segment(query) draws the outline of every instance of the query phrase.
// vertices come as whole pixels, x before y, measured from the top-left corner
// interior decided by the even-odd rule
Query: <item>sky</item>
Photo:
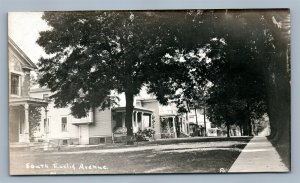
[[[8,34],[10,37],[21,49],[34,63],[38,63],[38,59],[42,56],[46,56],[46,54],[43,49],[43,48],[39,46],[36,42],[39,36],[39,32],[49,29],[47,23],[41,18],[44,12],[10,12],[8,16]],[[143,98],[148,98],[150,97],[146,92],[145,88],[143,88],[139,96]],[[121,102],[120,100],[121,106],[125,104],[125,96],[120,96]]]
[[[42,48],[36,43],[36,39],[37,40],[39,36],[39,32],[48,29],[47,23],[41,18],[43,13],[41,12],[10,12],[8,16],[8,34],[10,37],[21,49],[34,63],[37,63],[39,58],[46,55]]]

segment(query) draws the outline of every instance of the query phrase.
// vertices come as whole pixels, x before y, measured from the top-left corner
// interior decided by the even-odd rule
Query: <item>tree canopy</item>
[[[257,119],[267,112],[271,120],[274,133],[279,130],[280,122],[289,125],[290,76],[289,55],[289,15],[286,10],[266,10],[262,11],[254,10],[186,10],[182,11],[101,11],[79,12],[45,12],[43,18],[49,24],[50,30],[41,32],[37,43],[43,47],[49,56],[41,59],[38,65],[42,76],[39,80],[40,85],[49,87],[53,93],[52,97],[57,107],[64,107],[71,104],[72,115],[83,118],[91,108],[101,107],[103,109],[112,105],[117,101],[111,94],[112,90],[126,95],[126,125],[129,135],[132,135],[132,124],[133,98],[143,86],[147,87],[149,93],[153,93],[162,104],[166,104],[169,99],[177,100],[178,106],[182,109],[184,101],[196,101],[208,107],[208,116],[212,122],[218,123],[248,125],[253,119]],[[279,111],[284,112],[283,116],[278,116]]]
[[[189,74],[198,79],[186,80],[183,90],[184,96],[189,99],[198,100],[203,101],[203,97],[208,108],[208,117],[213,123],[220,124],[224,123],[228,126],[232,124],[242,125],[250,136],[251,134],[251,122],[259,118],[266,113],[270,116],[271,122],[272,134],[277,134],[281,127],[286,125],[289,126],[290,121],[288,111],[290,111],[290,88],[289,84],[290,80],[289,39],[289,12],[284,10],[245,11],[240,10],[222,10],[218,11],[206,11],[204,16],[196,16],[195,21],[202,35],[208,39],[199,50],[204,50],[202,59],[199,63],[199,58],[190,57],[190,50],[186,50],[184,58],[185,58],[187,67],[195,68]],[[205,93],[199,97],[198,93]],[[196,86],[200,86],[200,90]]]
[[[167,53],[171,53],[177,52],[181,37],[184,33],[182,28],[188,23],[184,22],[189,14],[185,11],[180,13],[171,11],[169,12],[134,11],[136,12],[124,11],[96,11],[92,12],[44,12],[43,18],[51,28],[46,31],[40,32],[40,37],[36,42],[44,48],[49,57],[41,58],[38,65],[42,74],[39,83],[43,86],[49,87],[54,94],[50,97],[54,100],[56,107],[65,107],[70,104],[72,113],[75,117],[84,117],[91,108],[100,107],[103,109],[110,106],[115,103],[115,98],[110,95],[112,90],[118,93],[124,92],[126,97],[126,123],[128,134],[132,135],[132,123],[133,99],[134,95],[138,94],[142,86],[148,85],[148,92],[155,94],[161,103],[167,103],[167,95],[176,92],[172,87],[173,83],[181,83],[177,80],[184,80],[186,69],[176,62],[168,63],[163,58]]]

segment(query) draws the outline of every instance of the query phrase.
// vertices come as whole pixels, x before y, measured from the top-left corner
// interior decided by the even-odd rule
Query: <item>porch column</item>
[[[137,132],[136,128],[137,130],[137,111],[133,111],[132,118],[132,123],[133,133],[136,133]]]
[[[138,112],[136,110],[135,115],[135,122],[136,128],[138,125],[138,121],[137,114]]]
[[[182,117],[179,118],[178,116],[179,128],[180,128],[180,132],[182,132]]]
[[[132,117],[132,128],[134,132],[134,125],[135,127],[134,118],[134,112],[133,110]],[[125,118],[125,120],[126,120],[126,119]]]
[[[149,124],[152,129],[152,114],[150,114],[149,117]]]
[[[161,134],[163,132],[162,129],[163,117],[159,116],[159,124],[160,128],[159,129]]]
[[[175,123],[175,117],[172,117],[173,127],[174,137],[177,138],[176,128]]]
[[[45,135],[45,141],[48,142],[49,142],[49,137],[48,139],[49,133],[49,126],[48,115],[48,111],[47,107],[48,106],[44,107],[45,113],[46,124],[43,125],[46,125],[46,128],[44,126],[44,130],[45,128],[46,130]]]
[[[23,142],[29,143],[30,142],[29,131],[29,104],[25,103],[24,106],[25,115],[24,116],[24,135],[22,141]]]
[[[122,124],[123,129],[125,127],[126,127],[125,123],[125,119],[126,113],[121,112]]]
[[[143,131],[144,129],[144,119],[143,118],[144,112],[141,112],[141,125]]]

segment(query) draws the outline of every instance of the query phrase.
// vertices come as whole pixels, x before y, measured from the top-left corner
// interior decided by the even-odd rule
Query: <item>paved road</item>
[[[276,150],[268,140],[266,137],[254,137],[247,145],[242,151],[238,158],[237,159],[233,164],[229,170],[229,172],[233,173],[234,172],[287,172],[290,170],[285,166]]]

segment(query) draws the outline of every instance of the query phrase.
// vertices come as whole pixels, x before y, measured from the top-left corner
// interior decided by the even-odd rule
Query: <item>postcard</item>
[[[291,118],[290,9],[193,9],[185,10],[56,11],[36,12],[8,12],[9,109],[9,127],[10,175],[115,174],[215,173],[291,172],[291,149],[290,128]]]

